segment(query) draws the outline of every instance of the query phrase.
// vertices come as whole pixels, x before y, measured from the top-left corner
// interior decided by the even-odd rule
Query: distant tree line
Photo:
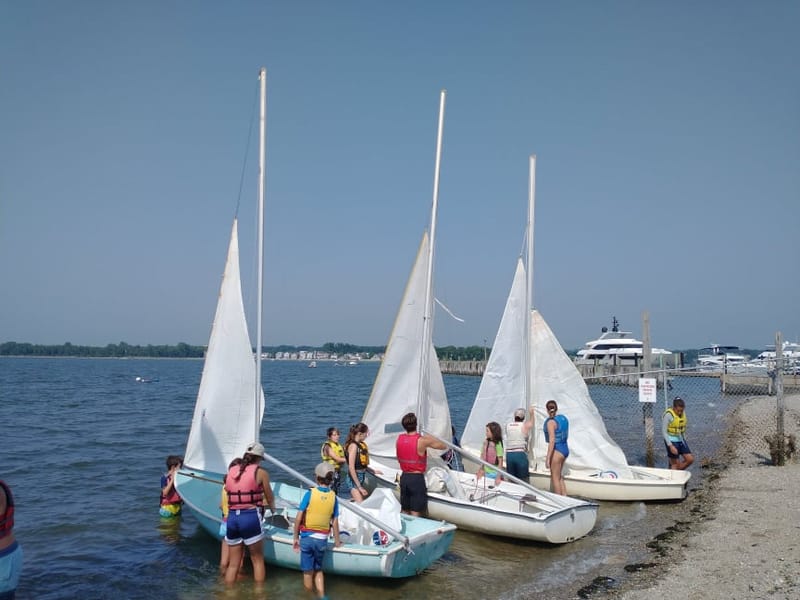
[[[0,356],[72,357],[121,358],[127,357],[146,358],[203,358],[206,347],[179,343],[175,345],[132,345],[125,342],[103,346],[95,346],[75,345],[69,342],[57,345],[47,345],[13,342],[0,343]],[[273,355],[277,352],[321,351],[341,356],[349,354],[372,355],[385,353],[385,346],[369,346],[338,342],[327,342],[320,347],[308,345],[288,345],[264,346],[262,351]],[[453,346],[447,346],[436,349],[438,358],[452,360],[483,360],[485,349],[480,346],[461,347]]]
[[[133,357],[140,358],[203,358],[206,347],[179,343],[175,345],[132,345],[125,342],[103,346],[92,346],[74,345],[69,342],[58,345],[46,345],[12,342],[0,343],[0,356],[82,357],[113,358]],[[385,353],[385,346],[368,346],[337,342],[327,342],[320,347],[308,345],[291,345],[263,346],[263,352],[273,354],[277,352],[322,351],[341,356],[348,354],[372,355]],[[491,354],[491,348],[476,345],[464,347],[450,345],[436,348],[438,358],[442,360],[455,360],[474,361],[483,360]],[[700,352],[695,348],[685,350],[672,350],[683,355],[683,362],[687,365],[693,364]],[[754,357],[761,351],[757,350],[741,349],[743,353]],[[574,356],[576,351],[567,351],[570,356]]]
[[[179,343],[175,345],[132,345],[122,342],[99,347],[93,346],[74,345],[69,342],[59,345],[44,345],[13,342],[0,343],[0,356],[85,357],[105,358],[109,357],[122,358],[126,357],[177,358],[203,358],[206,347],[200,346],[194,346],[184,343]]]

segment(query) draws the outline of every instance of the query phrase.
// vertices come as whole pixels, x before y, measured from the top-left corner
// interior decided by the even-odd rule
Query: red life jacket
[[[4,481],[0,480],[0,487],[2,487],[6,496],[6,507],[4,513],[0,514],[0,538],[10,535],[14,524],[14,505],[13,496],[9,487]]]
[[[178,493],[173,482],[173,487],[169,494],[165,495],[161,494],[160,503],[161,506],[175,504],[182,504],[182,499]],[[166,481],[165,485],[169,482],[172,476],[170,475],[165,475]]]
[[[263,496],[263,489],[257,481],[256,475],[259,467],[257,464],[251,464],[246,466],[244,471],[237,482],[236,478],[239,474],[240,465],[234,465],[228,472],[226,479],[225,488],[228,494],[229,504],[229,510],[234,510],[246,508],[251,508],[255,506],[260,507],[264,505]]]
[[[427,466],[427,455],[419,456],[418,451],[418,441],[422,436],[417,432],[410,434],[402,434],[398,436],[396,443],[396,455],[402,471],[406,473],[425,473]]]

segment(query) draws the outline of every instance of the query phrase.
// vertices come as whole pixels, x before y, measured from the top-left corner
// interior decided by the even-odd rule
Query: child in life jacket
[[[174,486],[174,478],[176,473],[183,465],[183,457],[176,455],[169,455],[166,460],[167,472],[161,476],[161,485],[160,506],[159,513],[161,517],[170,518],[180,514],[183,501]]]
[[[293,547],[295,551],[301,553],[301,569],[303,573],[303,583],[306,590],[313,591],[315,586],[319,598],[325,598],[324,581],[322,565],[327,547],[329,534],[332,528],[335,548],[341,546],[338,517],[339,511],[338,499],[330,487],[333,481],[334,469],[332,465],[324,462],[317,465],[315,472],[317,486],[306,491],[300,503],[294,526]]]
[[[229,562],[229,546],[224,539],[227,532],[227,521],[229,509],[228,496],[227,492],[225,488],[225,483],[227,479],[227,474],[223,476],[223,484],[221,492],[220,509],[221,509],[222,519],[219,530],[219,534],[222,538],[221,547],[220,570],[224,574]],[[236,458],[229,464],[228,471],[233,467],[241,464],[242,458]]]
[[[486,436],[481,453],[481,457],[484,461],[496,466],[502,467],[503,463],[504,450],[501,426],[496,422],[491,422],[486,425]],[[491,480],[489,484],[499,485],[502,480],[501,474],[495,469],[481,465],[476,474],[477,480],[485,476],[486,480]]]

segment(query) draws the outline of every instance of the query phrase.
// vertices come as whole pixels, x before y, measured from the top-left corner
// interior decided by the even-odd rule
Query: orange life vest
[[[259,466],[256,464],[251,464],[246,466],[238,482],[236,478],[239,474],[240,465],[234,465],[228,472],[226,479],[225,488],[228,494],[229,510],[234,510],[246,508],[251,508],[255,506],[260,507],[264,505],[263,494],[263,489],[258,482],[256,477]]]

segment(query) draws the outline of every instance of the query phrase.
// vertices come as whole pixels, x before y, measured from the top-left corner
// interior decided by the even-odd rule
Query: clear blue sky
[[[641,335],[641,312],[649,310],[653,345],[670,348],[701,347],[713,342],[759,348],[773,341],[776,330],[794,341],[800,333],[800,2],[422,2],[0,2],[0,341],[88,344],[207,343],[242,169],[260,65],[268,68],[267,220],[265,344],[385,343],[430,209],[439,89],[448,89],[437,245],[436,295],[466,321],[462,325],[437,312],[436,345],[492,343],[522,245],[527,198],[528,155],[538,155],[534,301],[565,348],[578,348],[616,315],[623,327]],[[253,139],[240,210],[243,254],[252,247],[257,151]],[[254,267],[243,266],[249,283]]]

